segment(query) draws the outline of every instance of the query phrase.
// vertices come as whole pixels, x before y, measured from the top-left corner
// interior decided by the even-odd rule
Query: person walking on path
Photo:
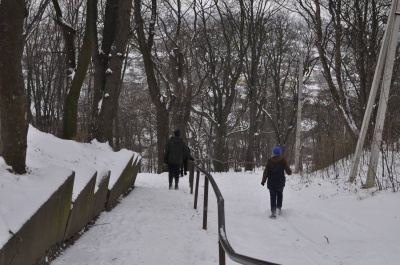
[[[265,182],[267,182],[267,187],[270,193],[271,218],[276,218],[276,210],[280,215],[282,206],[283,198],[283,191],[285,184],[286,180],[285,173],[289,175],[293,174],[286,160],[282,154],[282,151],[280,147],[274,147],[272,151],[272,156],[267,160],[267,164],[264,170],[261,185],[265,186]]]
[[[180,168],[183,162],[184,155],[185,149],[185,144],[183,140],[180,136],[181,134],[179,129],[176,129],[173,136],[169,139],[166,145],[164,156],[164,162],[168,165],[169,179],[169,189],[172,189],[173,180],[175,180],[175,189],[178,189],[179,177],[180,172]]]
[[[189,147],[185,144],[185,150],[184,154],[183,161],[180,171],[181,177],[184,177],[182,176],[187,175],[188,167],[188,160],[194,161],[194,159],[191,155],[191,152]]]

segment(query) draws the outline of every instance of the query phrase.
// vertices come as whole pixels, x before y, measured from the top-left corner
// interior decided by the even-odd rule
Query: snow
[[[98,113],[100,113],[102,105],[102,99],[98,102],[97,106],[98,104]]]
[[[157,174],[139,173],[133,190],[110,212],[102,212],[94,225],[50,264],[55,265],[147,264],[182,265],[218,264],[218,234],[227,238],[235,251],[240,254],[285,265],[294,264],[298,265],[321,264],[328,265],[347,264],[351,265],[400,264],[400,219],[400,192],[369,190],[359,189],[359,184],[346,183],[346,162],[336,165],[335,174],[325,171],[308,174],[287,176],[282,214],[275,220],[269,218],[269,196],[267,188],[261,185],[262,168],[252,172],[212,173],[224,199],[226,228],[218,230],[216,197],[213,191],[209,190],[207,230],[203,230],[204,176],[200,177],[200,189],[197,209],[194,209],[194,195],[189,193],[188,176],[180,178],[179,190],[168,190],[167,173]],[[139,157],[136,153],[126,150],[113,153],[108,145],[96,142],[87,144],[63,140],[29,127],[27,163],[29,167],[29,173],[19,176],[10,173],[6,164],[0,159],[1,178],[0,183],[0,244],[4,244],[10,236],[9,230],[14,233],[50,195],[53,190],[65,180],[73,169],[76,173],[78,190],[79,178],[87,173],[110,171],[112,176],[118,175],[129,156]],[[236,264],[227,257],[226,264]]]
[[[51,167],[40,169],[34,169],[28,174],[21,176],[12,174],[7,170],[8,166],[5,164],[4,159],[0,156],[0,168],[1,172],[0,183],[0,248],[11,238],[12,234],[17,232],[21,227],[36,211],[42,204],[46,202],[54,191],[65,182],[66,178],[71,174],[71,171],[63,168],[50,166]]]
[[[71,80],[73,80],[76,73],[75,70],[76,69],[70,68],[69,69],[70,74],[67,76],[71,78]]]
[[[334,265],[341,264],[361,265],[376,264],[394,265],[400,263],[400,231],[399,227],[400,211],[398,204],[400,194],[386,191],[359,190],[356,184],[345,183],[345,176],[341,179],[328,178],[318,173],[305,176],[295,175],[287,177],[282,214],[275,220],[269,218],[269,196],[267,188],[260,185],[262,170],[254,172],[238,173],[217,173],[213,175],[225,200],[226,232],[220,230],[221,236],[226,237],[237,253],[276,263],[305,265],[314,264]],[[52,265],[83,264],[218,264],[218,235],[216,195],[209,191],[207,231],[202,229],[204,191],[204,176],[201,177],[197,211],[194,207],[194,195],[190,194],[187,175],[180,179],[180,190],[167,190],[167,173],[157,174],[139,173],[135,183],[135,188],[112,212],[103,212],[94,226],[52,263]],[[226,264],[237,264],[227,257]]]
[[[111,189],[126,165],[133,156],[136,161],[139,156],[137,153],[124,149],[118,152],[113,152],[109,145],[94,141],[91,143],[79,143],[74,141],[62,140],[50,134],[41,132],[33,127],[29,125],[27,156],[26,161],[28,169],[28,173],[21,175],[16,175],[9,172],[9,166],[5,163],[3,157],[0,158],[0,248],[11,238],[12,234],[17,232],[21,227],[58,188],[71,175],[73,170],[75,173],[75,178],[72,197],[72,201],[74,201],[91,177],[97,172],[97,183],[111,170],[109,186]]]

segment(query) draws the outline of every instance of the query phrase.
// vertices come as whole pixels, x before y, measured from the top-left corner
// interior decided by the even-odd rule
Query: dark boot
[[[271,218],[276,218],[276,208],[272,208],[271,211],[270,219]]]

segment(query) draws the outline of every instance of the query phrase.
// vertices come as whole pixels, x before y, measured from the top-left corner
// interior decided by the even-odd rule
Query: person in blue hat
[[[276,213],[281,214],[281,211],[283,199],[283,190],[285,186],[286,179],[285,174],[289,175],[293,174],[286,160],[282,154],[282,149],[278,146],[273,148],[272,152],[272,156],[267,160],[267,164],[264,170],[261,185],[264,186],[266,182],[270,193],[271,218],[276,218]]]

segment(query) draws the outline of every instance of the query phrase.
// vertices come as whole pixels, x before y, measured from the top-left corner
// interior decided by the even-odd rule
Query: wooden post
[[[375,181],[376,177],[379,154],[382,142],[382,134],[384,126],[385,118],[389,96],[392,77],[394,63],[397,43],[398,37],[398,32],[400,25],[400,14],[396,13],[394,24],[389,47],[383,76],[383,87],[381,90],[377,114],[375,122],[374,135],[372,143],[370,161],[368,169],[367,179],[365,188],[371,188],[375,186]]]
[[[302,96],[303,76],[303,55],[300,50],[300,61],[299,70],[298,91],[298,96],[297,121],[296,132],[295,153],[295,173],[299,173],[300,169],[300,146],[301,126],[301,122],[302,102]]]
[[[355,180],[362,151],[369,125],[372,113],[373,107],[375,103],[376,96],[379,86],[384,65],[387,58],[387,52],[391,37],[393,36],[397,36],[398,32],[398,28],[394,28],[395,19],[397,10],[399,10],[399,0],[393,0],[388,20],[388,23],[384,35],[381,48],[376,67],[369,97],[364,116],[363,121],[358,140],[355,152],[353,158],[352,166],[349,173],[348,180],[349,182],[353,182]]]

